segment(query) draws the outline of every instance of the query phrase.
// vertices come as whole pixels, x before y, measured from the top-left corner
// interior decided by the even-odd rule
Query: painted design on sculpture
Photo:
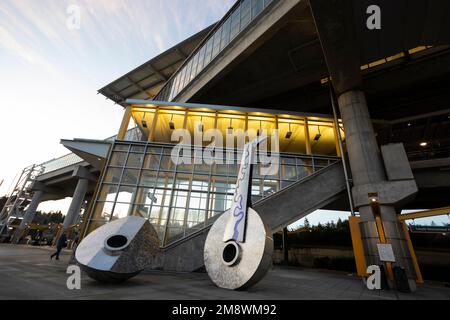
[[[236,221],[234,229],[234,230],[233,238],[236,242],[239,237],[239,224],[243,221],[245,214],[244,209],[242,204],[243,200],[243,199],[242,195],[239,195],[239,205],[235,208],[234,213],[233,212],[234,217],[238,218]]]

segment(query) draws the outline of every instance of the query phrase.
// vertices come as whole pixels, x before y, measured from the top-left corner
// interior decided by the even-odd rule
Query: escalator
[[[342,166],[342,162],[338,161],[309,175],[303,179],[293,184],[292,185],[254,203],[253,207],[260,215],[263,220],[271,229],[273,233],[281,230],[285,227],[315,211],[324,207],[336,200],[345,189],[346,184]],[[203,266],[203,250],[205,241],[210,227],[219,216],[215,216],[207,221],[204,228],[174,242],[164,247],[164,255],[161,262],[161,268],[168,271],[189,272],[200,270]]]

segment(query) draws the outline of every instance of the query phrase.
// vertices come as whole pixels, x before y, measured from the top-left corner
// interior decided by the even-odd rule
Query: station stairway
[[[294,222],[319,209],[323,208],[337,199],[346,187],[346,183],[341,160],[319,170],[292,185],[254,203],[253,208],[258,212],[265,223],[269,226],[273,233],[276,233]],[[203,268],[203,254],[204,244],[210,227],[219,216],[215,216],[207,221],[204,228],[174,242],[162,248],[164,252],[162,260],[159,264],[159,268],[167,271],[186,272],[194,272]]]

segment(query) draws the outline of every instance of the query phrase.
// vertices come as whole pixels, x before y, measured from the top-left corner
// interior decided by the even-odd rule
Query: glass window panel
[[[229,44],[230,40],[231,19],[232,18],[228,18],[226,22],[223,24],[221,37],[221,41],[220,50],[222,50]]]
[[[129,148],[129,145],[117,144],[114,147],[114,151],[121,151],[128,152]]]
[[[190,209],[188,212],[187,223],[187,227],[190,228],[196,227],[196,229],[203,227],[206,216],[206,210]]]
[[[288,187],[294,183],[293,181],[281,181],[281,188],[283,189]]]
[[[153,206],[150,212],[150,223],[152,223],[154,227],[160,230],[164,230],[164,226],[166,225],[167,221],[167,217],[168,209],[167,207]],[[159,238],[162,239],[162,238],[163,237]]]
[[[183,164],[178,164],[177,167],[177,172],[180,172],[191,173],[193,169],[193,164],[189,164],[181,163]]]
[[[146,219],[148,219],[150,218],[150,214],[151,206],[144,204],[136,204],[133,206],[133,210],[131,214],[134,216],[142,217]]]
[[[155,171],[142,170],[141,175],[139,183],[140,186],[153,187],[157,186],[156,185],[157,179],[157,172]]]
[[[137,185],[138,179],[139,177],[140,171],[136,169],[125,169],[123,174],[121,184]]]
[[[108,168],[104,181],[110,183],[119,183],[122,173],[123,169],[121,168]]]
[[[187,191],[175,191],[174,194],[173,202],[172,203],[172,207],[181,208],[185,208],[187,203],[187,199],[188,193]]]
[[[262,195],[261,192],[261,181],[258,179],[253,179],[252,188],[252,195]]]
[[[205,210],[207,209],[208,195],[207,193],[192,193],[189,202],[189,209],[198,209]]]
[[[147,153],[158,154],[160,154],[162,152],[162,148],[161,147],[149,146],[148,145],[147,152]]]
[[[221,37],[222,27],[218,29],[214,35],[214,40],[212,54],[212,59],[216,57],[220,51],[220,47]]]
[[[190,188],[194,191],[202,191],[207,192],[209,189],[210,185],[209,180],[209,176],[205,175],[196,175],[195,174],[194,179],[192,182],[192,188]]]
[[[272,3],[273,0],[264,0],[264,6],[266,7],[271,3]]]
[[[113,216],[112,221],[123,218],[127,217],[129,213],[131,204],[127,203],[116,203]]]
[[[130,152],[139,153],[144,153],[145,151],[145,146],[137,145],[132,145],[131,148]],[[148,115],[153,114],[149,112]],[[147,117],[147,112],[146,115]]]
[[[205,58],[206,46],[203,46],[199,52],[199,58],[197,70],[197,74],[198,74],[203,70],[204,60]]]
[[[186,73],[184,81],[184,85],[180,92],[189,84],[190,80],[190,76],[193,63],[191,59],[186,66]]]
[[[145,157],[143,168],[146,169],[158,170],[160,164],[160,160],[161,156],[160,155],[152,154],[147,154]]]
[[[230,37],[230,41],[234,39],[236,37],[240,30],[240,7],[239,7],[232,13],[231,18],[231,24]]]
[[[262,11],[264,4],[264,0],[252,0],[252,19],[254,19]]]
[[[119,190],[117,198],[117,202],[127,203],[131,203],[134,195],[136,192],[136,187],[122,186],[119,189]]]
[[[241,5],[241,27],[240,29],[242,30],[248,25],[251,20],[251,0],[244,0]]]
[[[190,81],[191,81],[195,78],[197,74],[198,62],[199,57],[199,53],[197,53],[192,59],[193,62],[192,67],[191,73],[190,76]]]
[[[297,179],[298,181],[301,180],[309,175],[312,171],[312,167],[302,166],[297,166]]]
[[[185,82],[187,66],[184,66],[181,71],[180,73],[180,77],[179,90],[180,92],[185,86]]]
[[[266,180],[264,181],[263,182],[263,196],[268,196],[278,191],[279,187],[277,186],[279,185],[277,180]]]
[[[229,164],[227,165],[228,169],[228,176],[231,177],[237,177],[239,171],[240,165],[236,164]]]
[[[140,204],[144,204],[150,206],[153,204],[157,204],[159,200],[155,197],[154,192],[155,194],[155,190],[153,187],[149,187],[145,188],[139,187],[136,192],[136,196],[134,200],[134,203]],[[161,204],[161,203],[162,202],[158,203]]]
[[[196,164],[194,170],[194,174],[209,174],[211,169],[211,166],[206,164]]]
[[[297,177],[296,167],[294,166],[281,165],[281,179],[284,180],[296,181]]]
[[[179,92],[179,87],[181,76],[181,75],[179,72],[175,77],[173,83],[174,83],[173,87],[173,91],[172,92],[173,96],[176,96]]]
[[[295,165],[296,163],[296,158],[286,157],[281,157],[281,164],[284,165]]]
[[[172,162],[172,158],[173,157],[165,155],[167,156],[163,156],[162,159],[160,169],[163,170],[169,171],[173,171],[175,167],[173,160]]]
[[[191,175],[189,174],[177,174],[175,185],[175,189],[178,189],[189,190],[190,186]]]
[[[109,221],[111,217],[113,208],[114,206],[114,202],[97,202],[96,205],[92,219],[93,220],[98,220]]]
[[[179,93],[177,92],[176,91],[177,88],[175,84],[175,79],[171,79],[173,80],[170,80],[170,100],[171,100]]]
[[[173,185],[174,172],[159,172],[158,176],[157,185],[158,188],[167,188],[171,189]]]
[[[110,166],[122,167],[125,166],[126,161],[127,157],[127,153],[123,152],[113,152],[112,156],[111,157]]]
[[[144,155],[139,153],[130,153],[127,160],[126,165],[126,167],[131,168],[141,168],[144,157]]]
[[[118,190],[118,186],[116,185],[111,185],[103,184],[102,187],[98,200],[99,201],[106,201],[113,202],[115,201]]]
[[[212,168],[212,174],[215,175],[224,175],[226,176],[228,172],[228,166],[225,164],[214,164]]]
[[[205,54],[204,63],[203,67],[205,68],[210,62],[212,58],[211,57],[213,47],[213,43],[214,39],[212,36],[208,41],[206,45],[206,50]]]

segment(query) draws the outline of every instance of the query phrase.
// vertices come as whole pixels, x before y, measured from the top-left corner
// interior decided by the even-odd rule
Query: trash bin
[[[394,278],[397,290],[400,292],[405,293],[412,293],[409,283],[406,271],[403,267],[396,266],[394,267],[393,268]]]

